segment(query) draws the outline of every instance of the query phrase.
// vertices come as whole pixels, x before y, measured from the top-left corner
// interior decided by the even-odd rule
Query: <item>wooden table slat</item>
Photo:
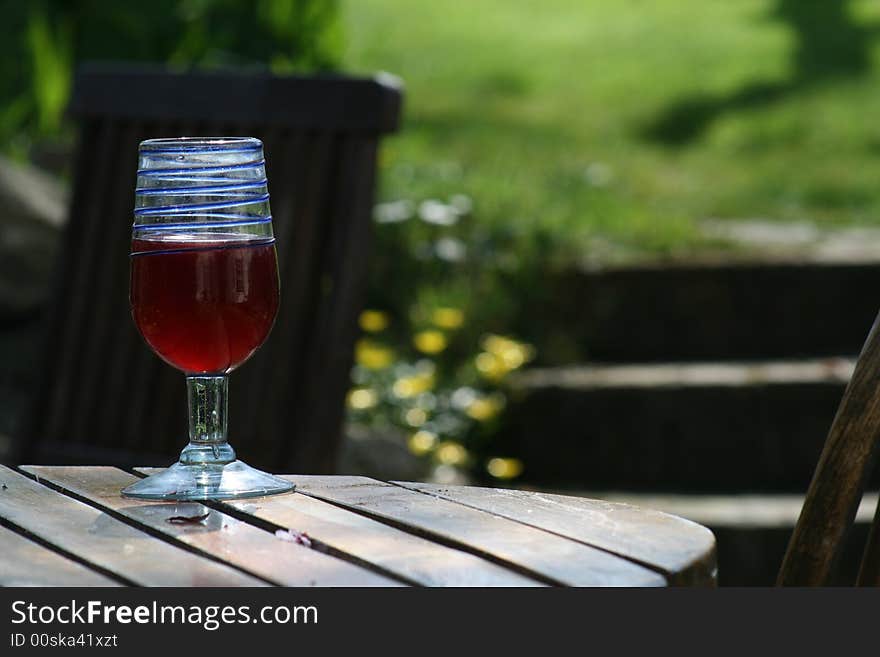
[[[51,586],[100,586],[105,587],[120,586],[117,581],[91,569],[11,530],[0,525],[0,587],[26,586],[42,587]]]
[[[307,533],[312,538],[425,586],[535,586],[541,583],[480,557],[433,542],[312,497],[300,494],[292,494],[249,500],[234,501],[225,503],[241,512],[261,518],[281,527]]]
[[[480,553],[561,584],[580,586],[662,586],[667,582],[662,575],[618,556],[561,536],[454,502],[364,477],[291,475],[286,478],[297,483],[297,489],[302,493],[389,521],[429,538],[436,538]]]
[[[196,502],[160,503],[127,499],[120,495],[121,489],[137,480],[135,476],[111,467],[61,466],[24,466],[23,469],[62,488],[138,523],[273,582],[290,586],[396,586],[399,582],[357,565],[292,542],[285,541],[262,529]],[[207,519],[201,524],[178,524],[167,521],[176,516],[196,516],[208,513]]]
[[[715,584],[715,540],[711,531],[701,525],[669,514],[624,504],[576,497],[508,489],[493,489],[408,482],[393,482],[398,485],[442,499],[456,502],[506,518],[544,529],[661,569],[667,574],[672,584]]]
[[[261,585],[260,581],[231,568],[161,541],[82,502],[72,499],[4,466],[0,466],[0,515],[9,523],[25,530],[49,544],[136,584],[162,586],[212,586]]]
[[[316,498],[300,494],[295,494],[224,502],[240,513],[252,515],[282,528],[293,529],[334,548],[381,567],[424,586],[540,586],[542,583],[475,555],[442,545]],[[163,468],[135,468],[147,475],[159,472]]]

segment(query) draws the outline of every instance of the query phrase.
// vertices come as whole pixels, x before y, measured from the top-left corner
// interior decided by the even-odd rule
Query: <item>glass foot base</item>
[[[124,497],[147,500],[220,500],[258,497],[294,491],[295,485],[283,479],[256,469],[238,460],[223,464],[194,463],[190,464],[177,463],[166,470],[143,479],[129,486],[121,492]]]

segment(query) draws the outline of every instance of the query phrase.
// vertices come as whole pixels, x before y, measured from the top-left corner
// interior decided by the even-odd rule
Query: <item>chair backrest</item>
[[[866,483],[872,471],[880,443],[880,337],[880,315],[878,315],[866,341],[833,422],[808,491],[777,580],[778,585],[803,586],[827,585],[831,582],[849,530],[854,521]],[[879,505],[863,555],[857,585],[880,585],[880,508]]]
[[[281,279],[282,305],[270,338],[230,379],[230,441],[250,463],[266,468],[331,472],[340,441],[341,423],[367,268],[378,139],[398,127],[402,95],[394,78],[358,79],[330,76],[310,78],[228,73],[172,74],[159,70],[93,66],[79,70],[69,112],[81,123],[72,200],[48,321],[44,361],[31,412],[25,423],[21,459],[33,462],[134,464],[160,463],[174,458],[187,441],[184,377],[153,355],[134,329],[128,304],[129,250],[138,142],[151,137],[232,135],[258,136],[264,143]]]

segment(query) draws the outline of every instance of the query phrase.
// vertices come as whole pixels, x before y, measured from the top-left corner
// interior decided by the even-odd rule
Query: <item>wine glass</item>
[[[289,482],[239,462],[227,440],[227,406],[228,374],[263,344],[273,325],[279,304],[279,281],[262,144],[258,139],[241,137],[149,139],[140,143],[131,252],[130,302],[133,320],[145,341],[158,356],[186,375],[189,406],[189,444],[183,449],[178,464],[133,484],[121,491],[126,497],[157,500],[196,500],[244,498],[292,491],[294,486]]]

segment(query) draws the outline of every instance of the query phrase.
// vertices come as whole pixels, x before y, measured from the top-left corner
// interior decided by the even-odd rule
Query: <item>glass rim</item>
[[[254,150],[260,150],[263,146],[262,141],[253,137],[173,137],[148,139],[139,143],[139,153],[172,153],[179,152],[183,153],[203,151]]]

